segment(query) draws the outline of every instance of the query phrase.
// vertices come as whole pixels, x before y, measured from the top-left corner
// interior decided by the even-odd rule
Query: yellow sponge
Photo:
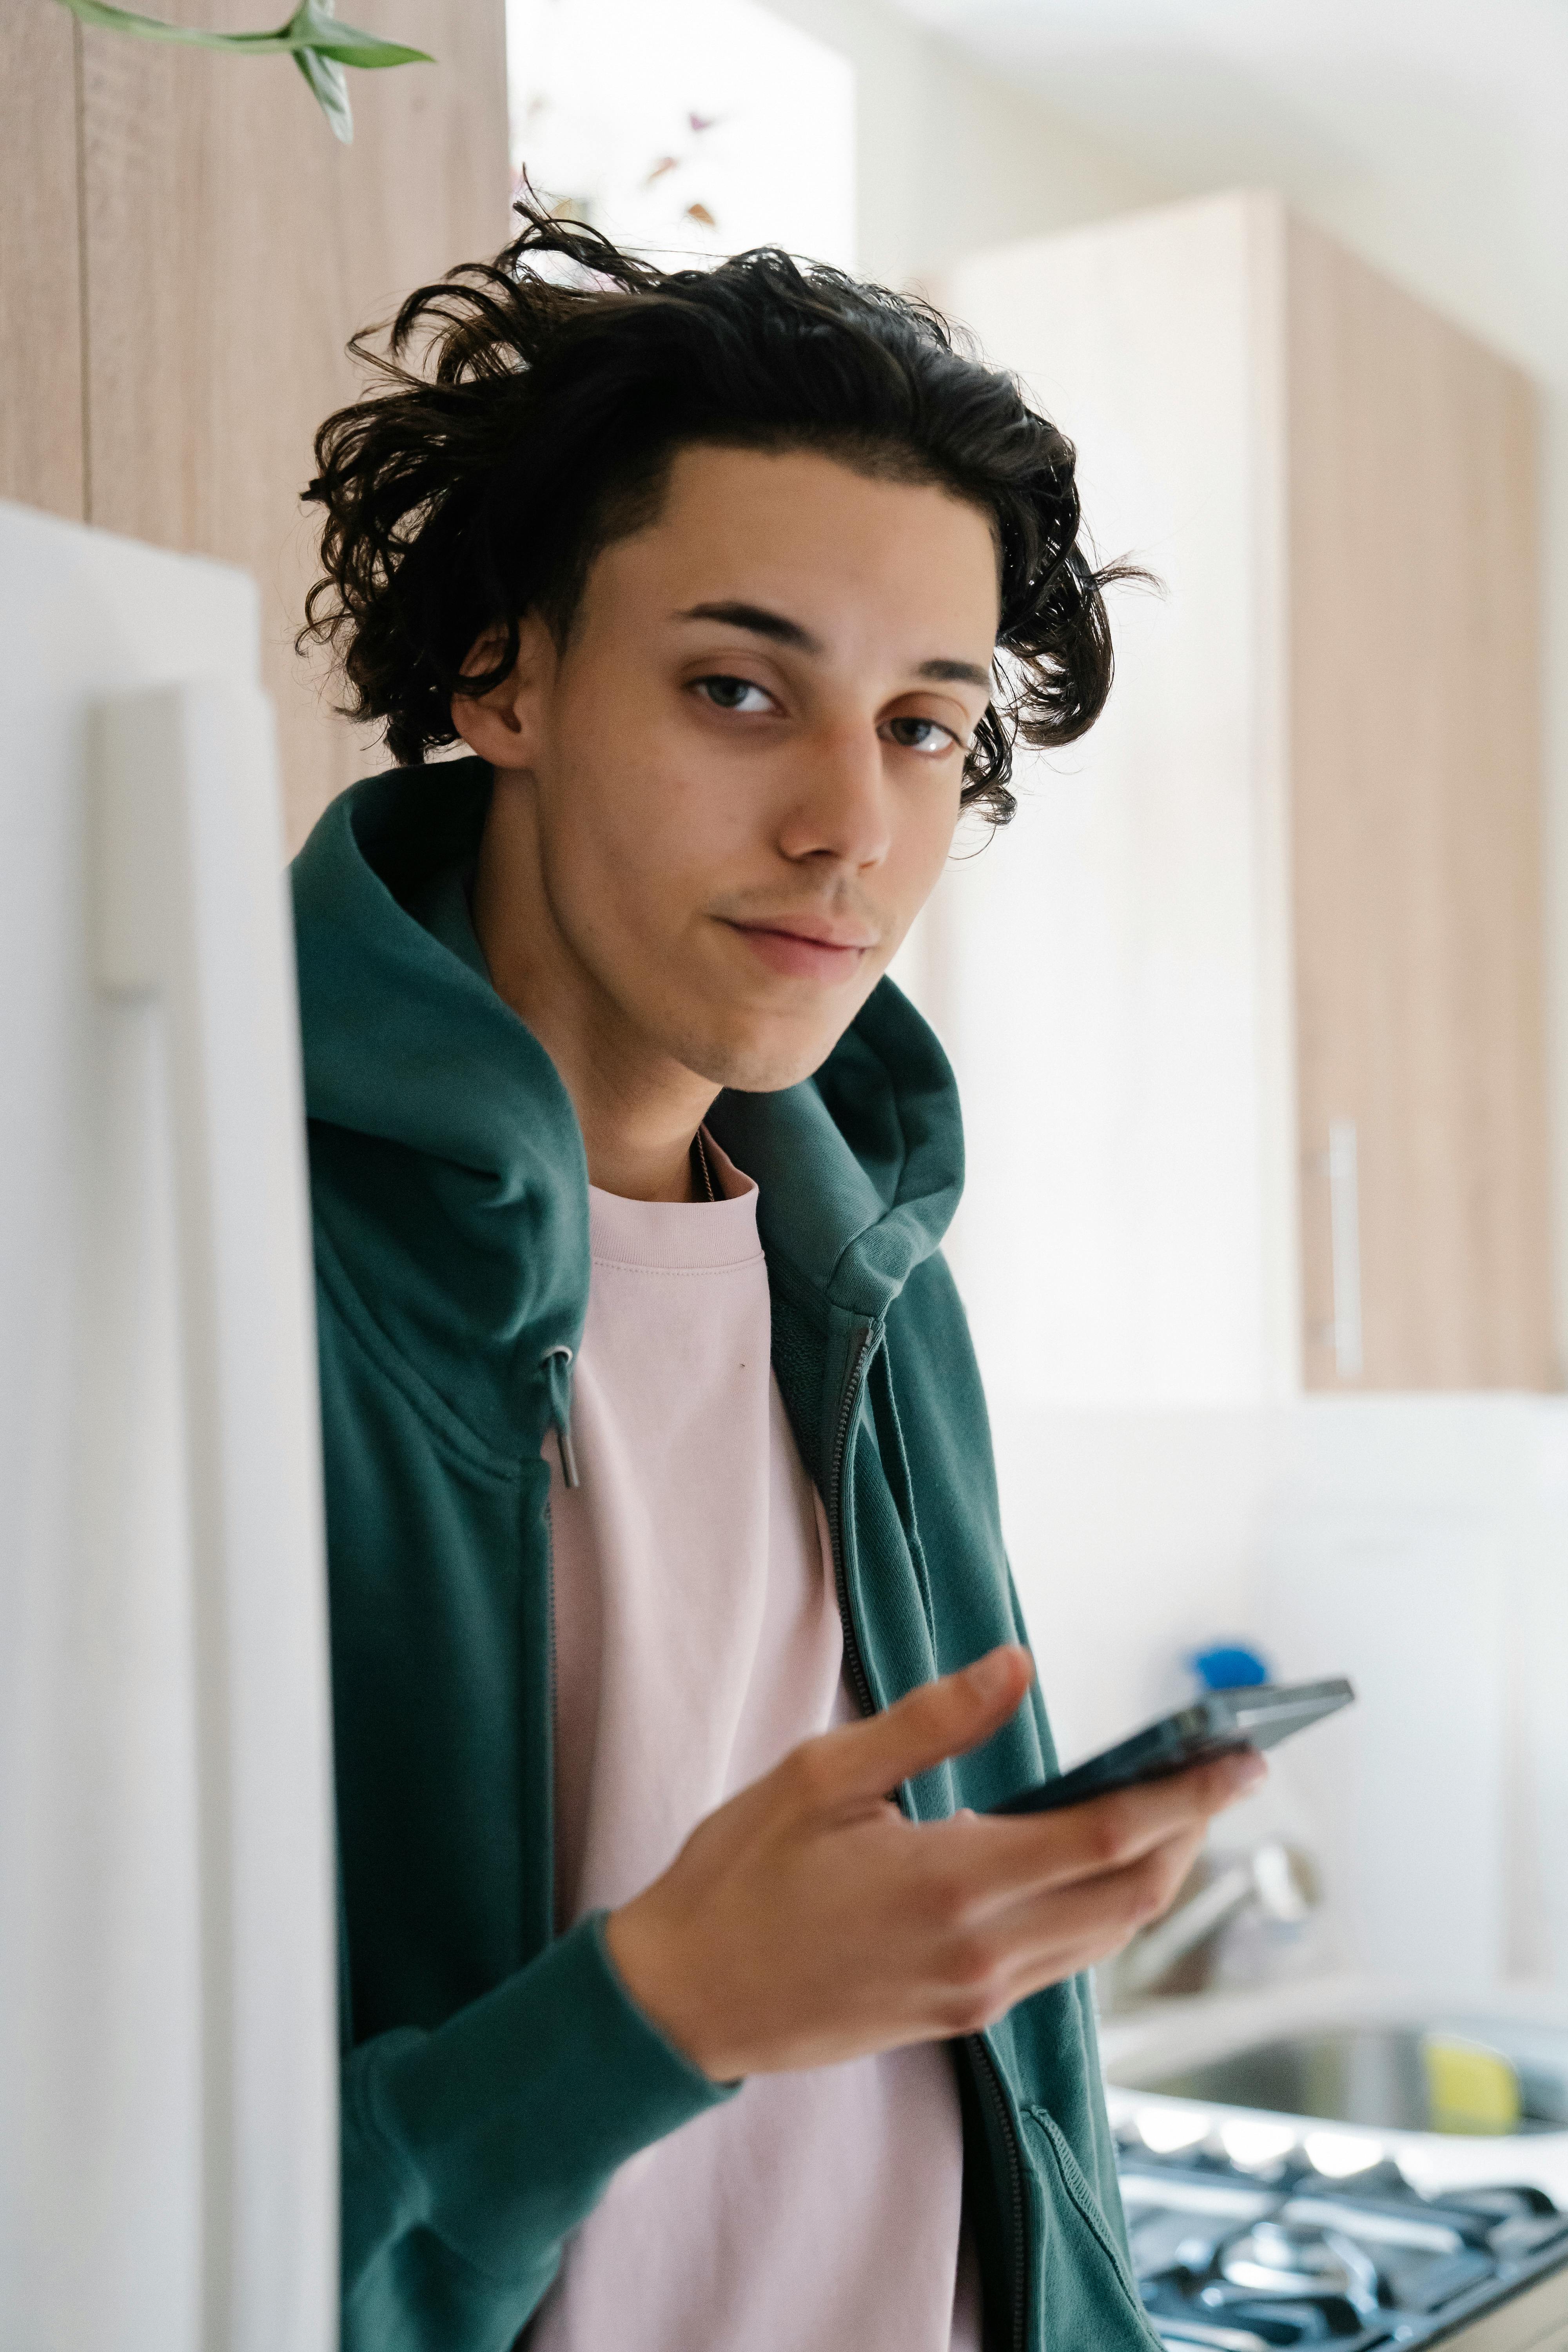
[[[1436,2032],[1423,2037],[1422,2053],[1432,2127],[1439,2131],[1475,2135],[1509,2133],[1517,2129],[1522,2113],[1519,2078],[1510,2062],[1489,2047]]]

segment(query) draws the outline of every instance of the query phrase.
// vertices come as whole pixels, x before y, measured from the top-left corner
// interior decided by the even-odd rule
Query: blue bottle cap
[[[1267,1662],[1258,1653],[1239,1644],[1221,1644],[1190,1655],[1186,1663],[1207,1691],[1253,1686],[1268,1683],[1271,1674]]]

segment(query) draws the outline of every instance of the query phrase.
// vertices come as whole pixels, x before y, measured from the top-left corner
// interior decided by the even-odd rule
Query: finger
[[[1131,1865],[1173,1837],[1199,1827],[1257,1786],[1268,1769],[1256,1750],[1244,1749],[1195,1765],[1167,1778],[1091,1800],[1039,1820],[1055,1819],[1064,1835],[1053,1857],[1055,1884],[1067,1885]]]
[[[1005,1905],[1037,1890],[1063,1889],[1123,1871],[1175,1836],[1200,1832],[1213,1816],[1258,1784],[1267,1767],[1249,1748],[1211,1760],[1168,1778],[1054,1811],[1033,1815],[960,1816],[921,1832],[943,1870],[952,1870],[976,1898]]]
[[[827,1734],[809,1746],[813,1769],[826,1785],[824,1792],[842,1801],[882,1797],[904,1781],[982,1743],[1013,1715],[1033,1680],[1033,1659],[1021,1645],[1005,1643],[967,1667],[919,1688],[879,1715]]]
[[[1175,1900],[1202,1847],[1202,1829],[1174,1836],[1115,1873],[1030,1898],[1003,1923],[1012,1957],[1014,2001],[1049,1982],[1120,1953],[1135,1935],[1164,1916]]]
[[[1137,1932],[1168,1910],[1201,1848],[1202,1832],[1195,1831],[1173,1838],[1124,1868],[1068,1889],[1054,1888],[1018,1905],[980,1934],[971,1934],[963,1948],[955,1998],[972,2011],[951,2030],[970,2032],[989,2023],[1018,2001],[1120,1952]]]

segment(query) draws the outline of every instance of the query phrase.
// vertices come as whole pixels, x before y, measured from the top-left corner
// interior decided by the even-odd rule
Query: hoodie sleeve
[[[429,2032],[402,2028],[368,2040],[346,2058],[342,2086],[342,2352],[507,2352],[552,2284],[568,2235],[602,2196],[615,2169],[634,2154],[731,2095],[736,2085],[715,2085],[663,2038],[628,1996],[607,1953],[602,1913],[584,1919],[513,1977]]]

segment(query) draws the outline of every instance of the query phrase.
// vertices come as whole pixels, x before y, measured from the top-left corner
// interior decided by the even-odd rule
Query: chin
[[[812,1076],[832,1050],[842,1032],[837,1029],[807,1039],[711,1038],[689,1041],[678,1058],[697,1075],[718,1086],[749,1093],[782,1091]]]

